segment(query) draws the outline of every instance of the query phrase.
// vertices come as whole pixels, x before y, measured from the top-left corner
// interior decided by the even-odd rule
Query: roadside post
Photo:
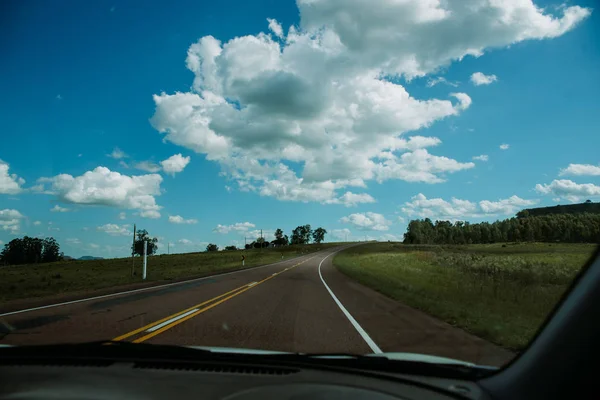
[[[147,242],[148,241],[144,240],[143,251],[143,280],[146,280],[147,272]]]
[[[242,260],[242,266],[245,266],[245,255],[243,255],[241,256]]]

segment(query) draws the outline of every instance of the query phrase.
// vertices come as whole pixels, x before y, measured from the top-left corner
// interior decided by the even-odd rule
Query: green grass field
[[[0,267],[0,303],[18,299],[28,299],[66,293],[84,292],[141,282],[142,261],[140,257],[135,257],[136,277],[131,277],[132,258],[81,261],[77,260],[43,264],[25,265]],[[281,256],[287,259],[341,244],[339,242],[298,246],[288,246],[280,248],[227,251],[163,255],[148,257],[148,266],[147,281],[168,281],[177,279],[197,277],[241,269],[241,254],[246,255],[245,268],[281,261]]]
[[[338,269],[350,277],[390,297],[435,316],[485,339],[513,350],[522,349],[534,335],[574,278],[595,251],[597,246],[589,244],[558,244],[538,243],[450,246],[405,245],[398,243],[374,243],[350,248],[340,253],[334,258],[334,263]]]

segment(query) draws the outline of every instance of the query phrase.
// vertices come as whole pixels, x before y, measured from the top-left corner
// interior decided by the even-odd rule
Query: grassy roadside
[[[332,262],[338,269],[355,280],[405,304],[423,311],[490,341],[510,349],[519,350],[525,346],[565,291],[572,280],[596,249],[596,245],[580,244],[545,244],[541,243],[509,245],[429,246],[410,246],[397,243],[375,243],[351,248],[337,254]]]
[[[102,289],[141,282],[142,260],[138,256],[135,260],[136,277],[131,278],[131,258],[81,261],[76,260],[42,264],[0,267],[0,303],[12,300],[37,298],[46,296]],[[299,246],[290,246],[274,249],[256,249],[250,250],[210,252],[152,256],[148,258],[148,266],[147,281],[156,282],[210,275],[216,273],[242,269],[241,254],[246,255],[245,268],[268,264],[286,259],[340,245],[340,243],[324,243]]]

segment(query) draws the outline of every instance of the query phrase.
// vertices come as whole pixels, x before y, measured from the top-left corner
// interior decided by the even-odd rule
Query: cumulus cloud
[[[531,206],[537,204],[537,200],[527,200],[514,195],[509,198],[496,201],[483,200],[478,203],[467,200],[458,199],[453,197],[448,201],[441,198],[433,198],[429,199],[421,193],[411,198],[411,201],[405,203],[401,210],[410,217],[453,220],[460,220],[468,218],[480,218],[497,215],[507,215],[515,213],[524,207]]]
[[[116,146],[110,154],[107,154],[107,156],[112,158],[115,159],[122,159],[128,157],[128,155],[122,151],[122,150],[117,147]]]
[[[198,221],[195,219],[185,219],[182,217],[178,215],[173,215],[175,216],[169,216],[169,222],[176,224],[196,224]]]
[[[133,234],[132,233],[129,229],[129,225],[127,224],[122,225],[112,224],[106,224],[96,228],[98,232],[99,231],[104,232],[112,236],[130,236]]]
[[[474,155],[473,160],[487,162],[489,159],[488,155],[478,155],[480,156],[475,156]]]
[[[67,212],[71,210],[68,208],[62,207],[58,205],[55,205],[54,207],[49,210],[52,212]]]
[[[355,213],[340,219],[340,222],[345,223],[351,224],[356,228],[360,230],[364,230],[387,231],[392,222],[388,220],[381,214],[370,212],[364,213]]]
[[[498,80],[496,75],[486,75],[480,72],[476,72],[471,75],[470,79],[473,84],[477,86],[482,85],[488,85]]]
[[[510,147],[510,145],[508,144],[502,144],[498,147],[502,150],[508,150]]]
[[[167,159],[160,162],[164,172],[168,174],[174,175],[176,173],[182,172],[185,167],[187,166],[190,161],[190,156],[184,157],[179,153],[172,156]]]
[[[236,232],[240,233],[247,232],[250,228],[254,228],[256,226],[255,225],[249,222],[240,222],[242,223],[237,223],[230,225],[223,225],[219,224],[212,230],[214,231],[221,234],[226,234],[230,232]]]
[[[121,220],[125,220],[126,218],[126,213],[124,212],[120,212],[118,216],[119,219]]]
[[[153,173],[159,172],[161,170],[161,166],[150,161],[142,161],[134,164],[134,168],[144,171],[148,172]]]
[[[41,225],[41,221],[34,221],[33,224],[34,226],[38,226]]]
[[[10,233],[18,233],[20,226],[21,221],[24,217],[18,210],[12,209],[4,209],[0,211],[0,229],[3,231],[7,231]]]
[[[1,160],[0,161],[0,194],[17,194],[21,192],[22,188],[21,186],[25,184],[25,180],[15,174],[9,174],[9,164]]]
[[[195,74],[191,92],[157,93],[154,98],[156,109],[150,123],[170,142],[189,149],[219,163],[225,175],[238,183],[238,188],[282,200],[327,202],[342,196],[352,180],[393,179],[434,183],[444,182],[444,174],[474,165],[431,154],[423,161],[425,166],[411,165],[408,173],[403,166],[387,165],[378,157],[383,154],[398,156],[407,150],[393,148],[402,135],[427,127],[442,119],[459,115],[471,105],[471,98],[465,93],[452,93],[446,98],[416,99],[406,90],[401,81],[436,73],[442,68],[467,56],[480,56],[491,49],[506,47],[519,42],[557,37],[572,29],[590,14],[591,10],[575,6],[563,7],[559,16],[548,14],[528,0],[513,2],[461,1],[377,0],[372,2],[299,0],[300,24],[285,31],[276,20],[268,20],[270,32],[238,37],[223,42],[212,36],[202,37],[187,50],[186,67]],[[441,167],[442,160],[451,170]],[[290,163],[301,167],[291,170]],[[412,156],[424,158],[423,153]]]
[[[600,166],[593,165],[589,164],[569,164],[568,168],[561,169],[559,175],[562,176],[568,175],[581,176],[600,176]]]
[[[178,243],[184,245],[192,245],[193,243],[192,241],[188,239],[183,238],[179,240],[178,239]]]
[[[472,162],[462,163],[447,157],[431,155],[426,149],[419,149],[412,152],[404,153],[398,158],[387,159],[375,168],[375,175],[378,182],[382,182],[389,179],[401,179],[408,182],[441,183],[445,181],[443,174],[456,172],[472,168],[476,165]]]
[[[324,202],[327,204],[342,204],[348,207],[356,206],[356,205],[364,203],[373,203],[376,201],[370,194],[364,193],[356,194],[348,191],[343,195],[337,198],[331,199]]]
[[[283,29],[281,25],[277,20],[269,18],[267,18],[268,23],[268,27],[271,32],[273,32],[274,35],[279,38],[283,38]]]
[[[591,183],[583,184],[579,184],[569,180],[554,180],[549,184],[537,184],[534,189],[539,193],[547,195],[552,195],[558,198],[565,199],[572,202],[576,202],[581,201],[590,197],[595,197],[600,196],[600,186]]]
[[[139,210],[142,217],[155,218],[161,217],[159,211],[161,207],[156,204],[155,196],[161,195],[160,186],[163,178],[157,174],[153,174],[134,176],[123,175],[117,172],[112,171],[105,167],[98,167],[91,171],[87,171],[83,175],[75,177],[68,174],[62,174],[49,178],[39,178],[40,182],[50,184],[53,191],[61,201],[75,204],[88,205],[100,205]]]

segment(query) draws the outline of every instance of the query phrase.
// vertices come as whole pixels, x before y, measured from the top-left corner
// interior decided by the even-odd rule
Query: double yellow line
[[[246,284],[230,291],[188,308],[142,327],[113,339],[113,341],[120,341],[142,333],[147,333],[147,334],[133,340],[132,343],[141,343],[174,327],[192,318],[209,310],[214,307],[259,285],[286,271],[290,270],[316,257],[313,256],[281,271],[273,274],[263,280]]]

